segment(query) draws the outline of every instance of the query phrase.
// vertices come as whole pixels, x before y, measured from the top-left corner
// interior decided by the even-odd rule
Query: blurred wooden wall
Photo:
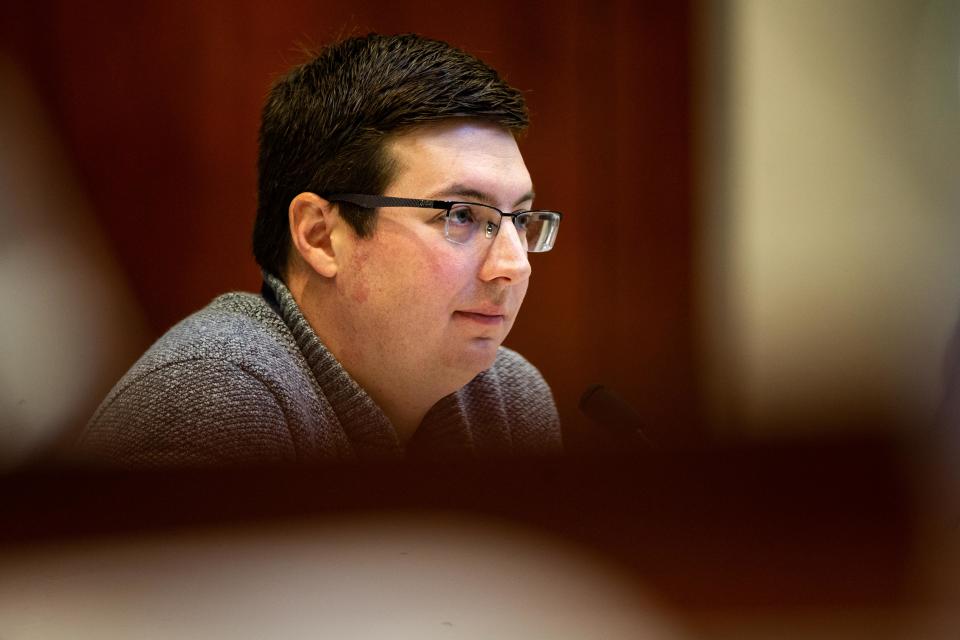
[[[507,343],[536,363],[554,388],[572,447],[588,446],[588,425],[575,408],[580,394],[589,383],[604,382],[631,402],[653,429],[681,436],[696,435],[698,414],[693,289],[692,141],[690,8],[686,3],[572,0],[520,3],[503,0],[475,3],[280,0],[276,2],[101,2],[95,9],[73,1],[13,1],[0,7],[0,48],[24,68],[42,96],[102,224],[157,335],[223,290],[257,290],[260,278],[249,247],[255,204],[256,141],[260,104],[273,78],[302,58],[297,44],[316,45],[350,33],[413,31],[446,40],[479,55],[527,94],[533,125],[522,147],[536,185],[539,205],[567,214],[554,252],[533,258],[534,275],[527,302]]]

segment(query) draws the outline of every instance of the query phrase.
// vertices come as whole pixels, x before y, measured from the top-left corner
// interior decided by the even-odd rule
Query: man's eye
[[[471,208],[469,207],[455,207],[450,210],[447,216],[448,220],[453,224],[466,226],[474,224],[475,220],[475,217]]]
[[[530,222],[531,217],[529,213],[523,213],[515,216],[515,225],[517,228],[522,230],[527,228]]]

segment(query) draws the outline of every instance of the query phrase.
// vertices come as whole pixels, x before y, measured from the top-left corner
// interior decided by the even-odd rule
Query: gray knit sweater
[[[229,292],[167,331],[133,366],[107,396],[87,426],[78,446],[84,456],[124,466],[152,467],[225,465],[291,461],[302,462],[414,457],[445,459],[455,456],[480,457],[557,453],[561,447],[559,420],[549,387],[535,368],[514,351],[500,347],[495,364],[457,392],[440,400],[428,413],[407,446],[402,445],[393,426],[379,407],[342,367],[313,332],[286,286],[278,279],[266,273],[262,295]]]

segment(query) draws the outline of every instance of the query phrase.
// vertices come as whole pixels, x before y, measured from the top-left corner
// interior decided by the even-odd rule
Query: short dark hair
[[[496,71],[477,58],[446,43],[410,34],[387,36],[374,34],[346,39],[323,49],[312,59],[297,66],[274,84],[263,107],[259,141],[258,174],[258,205],[253,237],[254,256],[262,268],[281,277],[285,274],[290,245],[288,206],[297,194],[307,191],[322,195],[339,192],[382,194],[394,177],[394,168],[384,148],[389,138],[422,123],[461,117],[491,122],[518,134],[528,125],[528,115],[522,94],[502,80]],[[367,210],[340,204],[340,213],[362,238],[372,233],[376,218]]]

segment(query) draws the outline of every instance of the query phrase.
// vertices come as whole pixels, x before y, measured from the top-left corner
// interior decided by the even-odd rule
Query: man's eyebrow
[[[476,201],[482,203],[494,203],[496,199],[489,194],[467,186],[457,183],[443,189],[438,192],[440,194],[459,197]],[[524,202],[533,201],[535,194],[532,188],[522,196],[514,203],[513,208],[515,208]]]

